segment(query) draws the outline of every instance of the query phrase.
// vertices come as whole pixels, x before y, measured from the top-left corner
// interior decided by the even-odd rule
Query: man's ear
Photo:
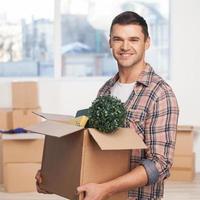
[[[150,41],[151,43],[150,37],[148,37],[145,42],[145,50],[147,50],[150,46]]]

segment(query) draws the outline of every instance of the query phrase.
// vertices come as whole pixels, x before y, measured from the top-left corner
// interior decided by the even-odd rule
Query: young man
[[[78,194],[84,192],[85,196],[84,200],[106,200],[114,194],[123,191],[127,191],[130,200],[158,200],[163,197],[164,185],[164,181],[169,175],[169,170],[172,164],[175,145],[176,131],[179,111],[175,95],[169,85],[160,77],[156,74],[150,65],[145,62],[145,51],[150,47],[150,40],[148,32],[148,28],[145,20],[140,16],[134,12],[126,11],[115,17],[112,23],[110,31],[110,47],[118,65],[118,72],[114,77],[107,81],[100,90],[98,95],[112,95],[118,97],[125,104],[127,111],[127,116],[125,126],[135,128],[136,132],[141,136],[148,147],[146,150],[133,150],[130,162],[132,170],[128,173],[122,176],[104,183],[99,184],[95,183],[90,183],[77,187]],[[36,181],[40,181],[39,175]]]

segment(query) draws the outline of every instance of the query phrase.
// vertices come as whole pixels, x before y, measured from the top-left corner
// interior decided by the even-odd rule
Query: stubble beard
[[[128,61],[127,64],[125,60],[125,62],[118,60],[117,59],[118,66],[119,68],[124,69],[132,68],[142,61],[144,59],[142,57],[135,60],[131,61]]]

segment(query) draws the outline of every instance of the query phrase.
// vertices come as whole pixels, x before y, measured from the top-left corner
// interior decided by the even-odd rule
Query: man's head
[[[122,13],[115,17],[112,23],[110,33],[110,38],[109,43],[112,50],[113,55],[116,60],[118,64],[119,70],[124,69],[134,69],[139,68],[145,65],[145,51],[149,48],[150,44],[150,39],[149,37],[147,25],[145,21],[142,17],[137,14],[133,12],[128,11]]]
[[[144,39],[146,40],[149,36],[147,23],[146,23],[145,19],[136,13],[131,11],[126,11],[118,15],[113,19],[110,29],[110,34],[111,34],[113,26],[116,24],[123,25],[131,25],[129,24],[137,25],[141,26],[143,34],[144,34]]]

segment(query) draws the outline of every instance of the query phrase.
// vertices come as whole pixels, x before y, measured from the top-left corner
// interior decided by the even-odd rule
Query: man
[[[84,193],[85,197],[84,200],[102,200],[107,199],[116,193],[123,191],[128,191],[128,196],[130,200],[158,200],[163,197],[164,185],[164,181],[169,175],[169,170],[172,164],[175,145],[176,131],[179,111],[175,95],[169,85],[160,77],[156,74],[150,65],[145,62],[145,51],[150,47],[150,39],[146,22],[141,16],[133,12],[128,11],[122,13],[115,17],[112,23],[110,31],[110,39],[109,43],[112,50],[113,55],[117,62],[118,66],[118,72],[114,77],[107,81],[100,90],[98,95],[112,95],[118,97],[125,104],[127,111],[127,116],[125,126],[135,128],[136,132],[141,136],[148,147],[146,150],[133,150],[131,160],[131,171],[125,175],[101,184],[93,183],[82,185],[77,188],[78,193]],[[39,175],[36,178],[38,182],[41,181]]]

